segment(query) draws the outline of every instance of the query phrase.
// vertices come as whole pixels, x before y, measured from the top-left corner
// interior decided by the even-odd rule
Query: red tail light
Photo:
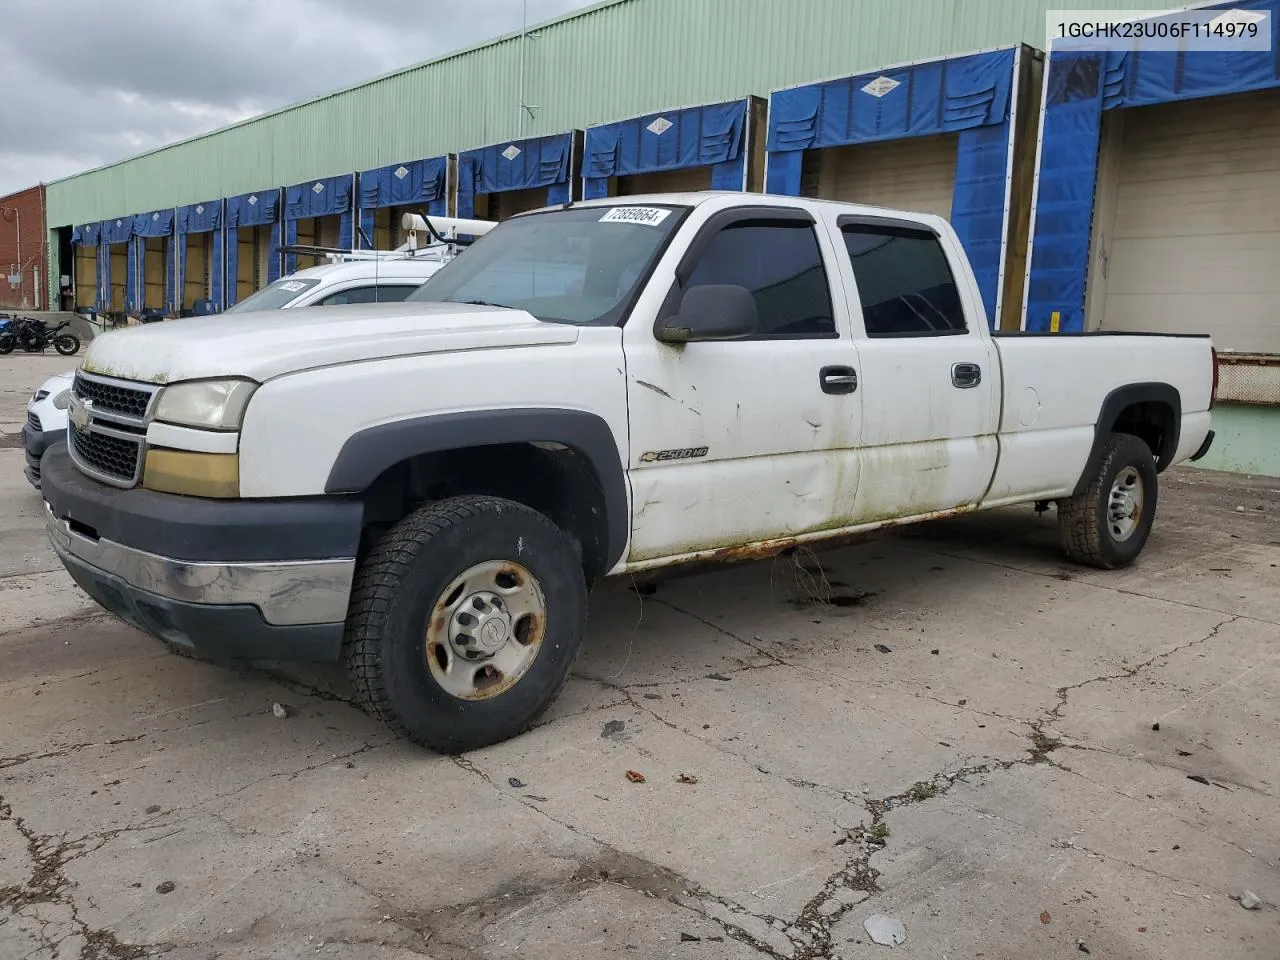
[[[1216,399],[1219,386],[1219,363],[1216,348],[1211,347],[1212,365],[1212,387],[1209,408],[1211,411],[1216,404]]]

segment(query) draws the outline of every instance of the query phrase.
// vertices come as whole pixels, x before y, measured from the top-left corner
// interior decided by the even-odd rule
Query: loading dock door
[[[1110,238],[1103,229],[1100,283],[1106,284],[1101,317],[1093,319],[1102,329],[1178,333],[1212,333],[1217,347],[1250,352],[1280,353],[1280,324],[1276,324],[1276,304],[1280,299],[1280,132],[1280,91],[1270,91],[1124,109]]]
[[[94,306],[97,300],[97,246],[76,245],[75,250],[74,268],[75,286],[75,307]]]
[[[240,228],[238,232],[238,246],[236,288],[236,302],[242,301],[266,285],[267,278],[271,228],[270,224],[254,227]]]
[[[143,306],[147,308],[163,308],[165,304],[166,264],[166,254],[169,242],[167,238],[159,237],[149,237],[144,239],[144,275]]]
[[[186,267],[182,300],[182,308],[189,310],[193,309],[195,301],[209,297],[210,244],[214,235],[210,233],[190,234],[185,237],[186,247]]]
[[[879,206],[950,217],[955,183],[958,134],[943,134],[930,136],[829,148],[808,153],[818,154],[812,161],[808,155],[801,189],[816,190],[816,196],[825,199]]]
[[[500,221],[515,215],[548,206],[547,191],[544,187],[500,192],[477,196],[477,210],[482,203],[488,204],[482,218],[491,220]]]
[[[402,229],[401,222],[402,215],[407,212],[423,212],[424,207],[401,206],[379,207],[373,211],[374,227],[372,239],[374,250],[392,250],[407,242],[407,232]]]
[[[129,243],[110,244],[110,278],[111,282],[110,303],[110,310],[114,313],[123,313],[125,309],[125,291],[128,268],[128,251]]]
[[[617,193],[624,196],[657,193],[697,192],[712,189],[712,169],[709,165],[638,174],[618,178]]]

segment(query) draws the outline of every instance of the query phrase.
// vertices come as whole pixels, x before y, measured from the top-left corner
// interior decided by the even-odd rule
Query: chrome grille
[[[38,415],[30,412],[28,414],[28,423],[32,430],[39,432],[43,432],[42,423]]]
[[[150,403],[156,392],[156,388],[139,387],[89,376],[76,372],[74,386],[75,395],[82,399],[92,401],[95,411],[136,419],[140,422],[145,419]]]
[[[160,387],[76,372],[72,391],[74,400],[69,408],[68,446],[73,462],[85,474],[115,486],[132,487],[140,481],[145,454],[148,415]]]
[[[142,439],[131,441],[116,436],[93,432],[83,434],[73,428],[71,435],[78,461],[107,477],[132,484],[135,480],[141,451]]]

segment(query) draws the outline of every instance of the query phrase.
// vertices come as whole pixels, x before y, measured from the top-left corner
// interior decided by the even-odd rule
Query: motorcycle
[[[0,355],[11,353],[18,346],[31,353],[42,352],[51,345],[62,356],[73,356],[78,352],[81,346],[79,338],[69,332],[62,332],[70,325],[70,321],[64,321],[55,327],[49,328],[44,320],[36,318],[26,317],[24,318],[9,318],[0,329]]]

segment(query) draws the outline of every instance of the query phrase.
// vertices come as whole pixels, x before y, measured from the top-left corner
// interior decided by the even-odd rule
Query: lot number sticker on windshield
[[[306,284],[299,281],[288,281],[281,284],[280,289],[291,292],[296,292],[306,288]]]
[[[653,226],[658,226],[671,214],[670,209],[634,206],[625,206],[612,208],[600,218],[600,222],[612,222],[629,223]]]

